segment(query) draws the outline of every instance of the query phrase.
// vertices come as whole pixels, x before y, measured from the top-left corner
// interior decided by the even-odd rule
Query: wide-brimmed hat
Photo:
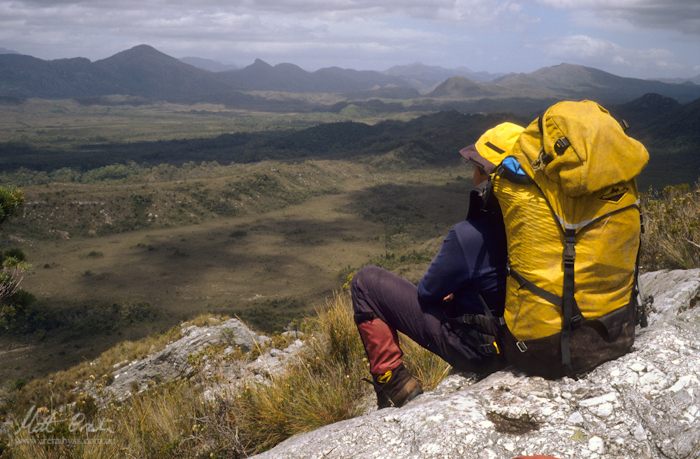
[[[488,130],[473,144],[461,149],[459,152],[462,157],[479,167],[489,174],[508,156],[510,155],[517,140],[525,128],[514,123],[508,122],[504,122]]]

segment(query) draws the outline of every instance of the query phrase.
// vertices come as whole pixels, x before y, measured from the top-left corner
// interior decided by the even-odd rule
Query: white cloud
[[[0,0],[0,46],[46,58],[84,56],[93,59],[103,58],[137,44],[147,43],[173,56],[195,55],[245,65],[257,56],[272,63],[293,62],[310,69],[331,65],[352,66],[356,68],[385,68],[395,64],[419,61],[447,66],[460,65],[509,71],[550,64],[541,51],[541,46],[548,46],[548,56],[570,61],[570,52],[579,53],[586,64],[595,66],[602,62],[610,66],[658,69],[664,65],[674,67],[674,56],[647,50],[636,53],[609,42],[591,37],[590,26],[578,32],[576,22],[555,25],[554,31],[566,26],[572,35],[562,42],[552,45],[541,44],[530,56],[523,53],[526,41],[545,41],[543,35],[550,30],[546,11],[522,0],[294,0]],[[572,12],[571,16],[597,24],[609,24],[606,37],[616,37],[625,33],[634,34],[643,20],[654,17],[657,25],[681,15],[686,30],[691,30],[695,2],[675,0],[666,3],[658,0],[537,0],[540,5]],[[671,5],[670,12],[657,12],[662,3]],[[670,47],[678,51],[674,44],[656,45],[656,41],[646,40],[659,48]],[[698,60],[686,56],[688,70]]]
[[[663,48],[636,49],[626,48],[610,41],[592,37],[587,35],[571,35],[557,40],[553,40],[545,46],[546,52],[550,57],[564,61],[587,65],[607,70],[622,75],[629,76],[652,75],[662,75],[678,70],[683,70],[684,66],[678,62],[672,52]]]
[[[537,0],[541,4],[557,8],[573,10],[585,20],[588,17],[595,16],[597,20],[612,24],[623,22],[637,26],[656,28],[678,31],[690,34],[700,34],[700,2],[696,0]]]
[[[352,49],[356,50],[354,59],[359,62],[362,52],[367,62],[398,58],[404,53],[409,61],[415,61],[418,56],[431,57],[450,40],[445,27],[459,27],[467,31],[506,18],[524,17],[520,3],[513,1],[481,0],[438,0],[431,2],[419,0],[202,0],[194,2],[186,0],[0,0],[0,36],[3,46],[14,46],[40,57],[50,58],[79,55],[94,59],[101,58],[139,43],[148,43],[170,54],[195,53],[200,56],[228,60],[236,53],[235,61],[247,61],[257,56],[277,62],[293,60],[294,56],[282,55],[296,50],[310,58],[315,48],[322,55],[332,49],[340,50],[340,57],[348,59]],[[521,22],[502,20],[509,23]]]

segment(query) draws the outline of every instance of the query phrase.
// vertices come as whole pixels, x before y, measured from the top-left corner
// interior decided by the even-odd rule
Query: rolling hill
[[[632,135],[636,132],[643,131],[648,125],[661,118],[672,116],[682,105],[674,99],[653,93],[649,93],[639,98],[624,104],[614,107],[614,113],[617,117],[625,120],[629,123]]]
[[[257,58],[254,63],[240,70],[221,72],[218,75],[233,88],[241,90],[266,90],[300,92],[338,92],[342,93],[373,90],[389,86],[407,88],[408,84],[399,78],[372,71],[360,71],[335,67],[325,68],[312,72],[308,72],[298,66],[288,63],[284,63],[273,66]]]
[[[430,94],[431,97],[443,98],[442,97],[455,99],[462,98],[469,98],[486,97],[495,95],[499,95],[499,90],[494,91],[490,85],[477,83],[463,77],[451,77],[436,87]]]
[[[643,142],[650,152],[650,161],[642,175],[640,182],[644,185],[652,185],[662,187],[670,183],[694,183],[700,179],[700,111],[700,98],[686,104],[681,104],[672,99],[655,94],[647,94],[640,98],[623,105],[611,107],[612,113],[629,121],[630,127],[629,134]]]
[[[450,69],[437,66],[431,66],[420,63],[414,63],[414,64],[394,66],[384,71],[385,74],[401,78],[406,81],[413,87],[422,91],[431,90],[441,83],[453,77],[463,77],[476,82],[488,82],[503,75],[484,72],[475,72],[465,67],[461,67]]]
[[[700,97],[700,86],[691,83],[675,84],[632,78],[621,77],[593,68],[569,64],[562,64],[543,68],[531,73],[510,74],[496,79],[492,82],[478,84],[455,79],[448,80],[427,96],[431,97],[466,98],[474,97],[476,87],[494,97],[510,97],[521,96],[564,99],[574,99],[589,98],[608,104],[620,104],[642,96],[648,93],[654,93],[673,98],[681,102],[688,102]]]
[[[92,64],[88,59],[82,58],[63,59],[47,61],[25,55],[13,54],[1,54],[0,59],[0,95],[12,97],[31,97],[54,98],[86,97],[118,93],[119,85],[106,73]]]

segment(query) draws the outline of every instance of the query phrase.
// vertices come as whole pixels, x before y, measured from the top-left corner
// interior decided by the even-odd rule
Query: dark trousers
[[[481,356],[472,344],[461,338],[459,327],[452,324],[448,319],[450,311],[445,305],[421,305],[418,300],[417,289],[412,283],[384,269],[374,266],[367,266],[359,271],[353,279],[351,289],[355,320],[367,354],[372,374],[379,375],[388,370],[392,370],[402,363],[402,352],[400,348],[396,331],[401,332],[423,347],[439,356],[459,371],[488,371],[494,365],[494,358]]]

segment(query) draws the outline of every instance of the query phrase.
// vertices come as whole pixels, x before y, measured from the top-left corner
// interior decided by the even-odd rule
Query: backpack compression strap
[[[574,266],[575,262],[575,251],[576,233],[575,229],[565,229],[564,234],[565,244],[563,254],[564,277],[563,282],[562,315],[561,347],[562,361],[565,370],[569,375],[573,374],[573,369],[571,363],[570,341],[572,329],[579,325],[582,319],[582,315],[575,302],[574,294],[575,286]]]

